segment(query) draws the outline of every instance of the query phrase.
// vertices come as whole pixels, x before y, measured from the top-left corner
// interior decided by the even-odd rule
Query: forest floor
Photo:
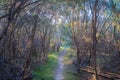
[[[75,75],[76,71],[76,68],[74,64],[73,66],[73,61],[75,58],[75,53],[71,53],[70,49],[69,48],[67,49],[63,48],[65,49],[61,49],[60,52],[53,52],[48,55],[48,59],[44,64],[40,64],[42,65],[36,67],[33,72],[34,78],[33,80],[79,80],[78,76]]]
[[[58,65],[55,72],[55,80],[79,80],[79,76],[75,75],[77,74],[77,71],[75,65],[73,64],[73,60],[74,61],[76,56],[74,55],[76,55],[74,51],[73,53],[70,48],[69,48],[62,50],[59,55],[58,60]]]
[[[50,54],[48,56],[48,60],[44,63],[39,66],[36,67],[33,73],[35,78],[32,80],[95,80],[95,76],[92,74],[88,73],[84,71],[80,71],[80,73],[77,73],[77,66],[75,65],[76,63],[75,64],[76,60],[76,52],[73,50],[69,48],[62,48],[61,47],[60,52],[50,52]],[[108,80],[106,79],[101,79],[104,80]]]
[[[68,48],[66,51],[66,53],[64,57],[64,63],[63,61],[64,65],[64,71],[63,69],[64,73],[63,71],[64,79],[62,80],[79,80],[79,76],[77,75],[77,71],[76,67],[73,63],[76,58],[76,54],[73,50],[72,52],[72,49]]]
[[[54,80],[54,73],[56,69],[58,62],[58,60],[59,52],[50,52],[48,56],[48,58],[46,62],[37,66],[36,67],[33,72],[34,78],[33,80]]]

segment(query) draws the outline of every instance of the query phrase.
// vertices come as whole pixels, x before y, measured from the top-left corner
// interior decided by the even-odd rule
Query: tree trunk
[[[93,61],[92,61],[95,71],[95,76],[96,80],[98,80],[97,73],[96,65],[97,67],[96,58],[96,50],[97,40],[96,36],[97,28],[96,30],[97,17],[97,12],[98,0],[96,0],[95,3],[94,7],[93,8],[92,21],[92,27],[93,31],[92,40],[93,38],[92,51]]]
[[[32,31],[32,33],[29,38],[29,42],[28,40],[26,55],[27,53],[26,60],[26,68],[29,68],[31,61],[31,55],[33,48],[34,37],[35,35],[37,24],[37,20],[38,22],[37,16],[34,16],[35,21],[34,24]]]

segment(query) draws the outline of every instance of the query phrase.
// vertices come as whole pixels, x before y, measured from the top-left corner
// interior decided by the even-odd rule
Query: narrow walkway
[[[64,66],[63,59],[66,52],[66,50],[62,51],[61,51],[59,56],[58,59],[58,64],[55,74],[55,80],[63,80],[64,78],[63,72]]]

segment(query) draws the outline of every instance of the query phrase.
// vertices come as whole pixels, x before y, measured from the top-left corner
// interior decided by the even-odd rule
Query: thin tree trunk
[[[98,80],[97,73],[97,68],[96,70],[97,65],[96,58],[96,50],[97,40],[96,35],[97,31],[96,27],[97,19],[97,10],[98,0],[96,0],[95,3],[94,7],[93,8],[93,12],[92,21],[93,35],[92,37],[93,39],[92,51],[93,57],[93,64],[95,71],[95,76],[96,80]]]

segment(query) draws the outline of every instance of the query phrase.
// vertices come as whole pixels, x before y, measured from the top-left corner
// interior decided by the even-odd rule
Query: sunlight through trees
[[[68,47],[72,52],[73,50],[72,54],[76,54],[73,63],[75,63],[75,67],[77,68],[77,75],[80,74],[84,75],[89,74],[91,78],[93,75],[95,80],[113,80],[120,79],[120,22],[120,0],[0,0],[0,80],[29,80],[34,78],[32,72],[37,65],[41,65],[45,63],[48,59],[48,55],[52,52],[57,52],[66,50]],[[103,77],[103,72],[107,73]],[[88,79],[89,77],[85,78]]]

